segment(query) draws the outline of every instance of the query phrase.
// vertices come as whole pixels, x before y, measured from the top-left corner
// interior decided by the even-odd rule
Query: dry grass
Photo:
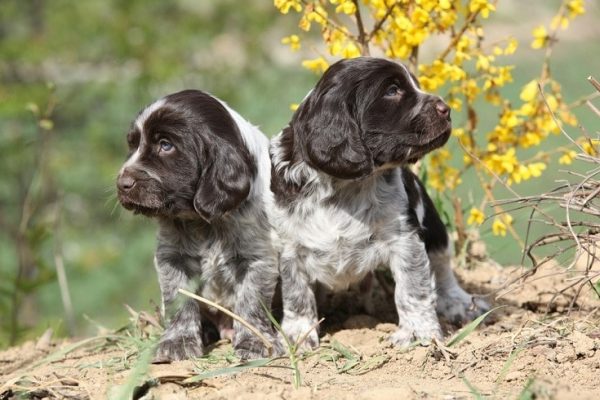
[[[570,300],[569,310],[573,308],[582,291],[587,287],[600,297],[597,281],[600,276],[600,262],[597,245],[600,241],[600,157],[598,151],[598,140],[600,135],[597,131],[593,139],[585,129],[581,127],[581,137],[578,141],[561,126],[555,116],[555,122],[561,127],[561,132],[571,143],[577,151],[576,159],[584,164],[584,173],[568,170],[566,179],[559,181],[560,185],[547,193],[498,201],[493,205],[513,206],[512,211],[523,209],[530,209],[524,254],[532,263],[532,267],[515,279],[507,283],[504,293],[514,289],[515,285],[533,279],[534,275],[540,276],[543,267],[556,263],[557,259],[572,252],[573,256],[562,272],[569,275],[568,284],[555,288],[554,294],[548,303],[548,309],[552,309],[555,301],[560,297],[568,296]],[[530,231],[533,224],[542,224],[548,232],[536,238],[530,238]],[[600,111],[588,99],[584,102],[600,119]],[[561,217],[555,217],[548,210],[557,207],[565,211]],[[588,80],[600,94],[600,83],[590,76]]]

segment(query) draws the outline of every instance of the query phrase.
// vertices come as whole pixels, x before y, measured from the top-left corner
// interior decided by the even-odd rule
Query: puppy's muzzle
[[[444,102],[440,99],[435,102],[435,106],[434,106],[436,111],[439,116],[449,121],[451,120],[450,116],[451,110],[449,106]]]
[[[133,189],[137,182],[136,181],[126,170],[118,176],[117,185],[119,191],[123,193],[126,193]]]

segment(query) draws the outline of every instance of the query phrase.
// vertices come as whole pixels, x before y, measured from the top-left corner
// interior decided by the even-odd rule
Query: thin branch
[[[256,328],[240,316],[236,314],[222,306],[203,297],[199,296],[184,289],[179,288],[178,291],[185,295],[217,309],[237,321],[248,329],[262,341],[267,349],[268,353],[271,354],[273,346],[271,342]]]
[[[355,13],[354,13],[356,20],[358,31],[358,41],[361,47],[361,56],[370,56],[369,43],[369,39],[365,30],[361,14],[360,7],[358,0],[353,0],[355,7]]]
[[[467,30],[471,25],[478,15],[479,14],[479,10],[469,14],[463,25],[458,33],[454,36],[452,40],[446,49],[442,53],[438,58],[439,60],[443,61],[448,55],[456,45]]]
[[[382,27],[385,22],[390,17],[393,10],[399,3],[400,2],[395,2],[393,5],[388,7],[386,13],[375,25],[372,30],[368,35],[368,41],[370,41],[379,31]]]

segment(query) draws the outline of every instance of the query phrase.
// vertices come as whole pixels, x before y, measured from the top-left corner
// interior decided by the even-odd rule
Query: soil
[[[386,338],[395,329],[393,308],[385,302],[384,290],[375,288],[384,300],[376,303],[376,316],[366,316],[355,296],[332,299],[336,312],[326,311],[320,350],[306,356],[298,363],[302,384],[297,390],[293,385],[289,359],[278,359],[265,366],[250,368],[236,374],[211,377],[194,384],[185,384],[184,380],[207,371],[225,372],[222,368],[236,366],[230,345],[224,341],[217,343],[205,359],[168,364],[148,365],[134,347],[111,337],[87,338],[85,342],[70,340],[59,342],[50,340],[50,335],[0,353],[0,400],[22,397],[39,398],[116,398],[133,397],[146,399],[318,399],[357,399],[361,400],[507,398],[597,399],[600,394],[600,301],[590,285],[584,286],[575,303],[571,301],[578,285],[555,297],[558,290],[576,282],[577,274],[556,268],[538,272],[524,283],[518,280],[506,289],[496,291],[507,282],[516,279],[524,270],[516,268],[501,268],[489,263],[470,270],[458,270],[459,277],[472,293],[493,293],[493,305],[501,305],[478,328],[457,344],[450,347],[440,344],[420,345],[406,351],[393,348]],[[449,338],[457,333],[447,324],[446,329]]]

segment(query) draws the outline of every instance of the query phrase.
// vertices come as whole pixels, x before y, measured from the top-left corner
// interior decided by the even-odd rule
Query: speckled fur
[[[130,155],[118,175],[119,200],[126,208],[155,218],[159,225],[155,262],[162,298],[162,310],[167,326],[158,346],[155,361],[180,360],[203,355],[203,321],[211,320],[220,328],[222,336],[233,328],[233,344],[237,354],[244,359],[281,354],[283,350],[263,306],[270,307],[278,277],[277,255],[272,243],[272,229],[266,213],[273,201],[269,187],[270,175],[270,162],[268,154],[268,139],[255,127],[219,100],[203,92],[190,90],[177,93],[156,101],[138,115],[129,133]],[[194,292],[233,311],[259,330],[274,346],[270,355],[263,342],[243,326],[193,299],[188,298],[177,291],[181,288]],[[173,148],[162,149],[159,139],[172,141]]]
[[[283,330],[292,340],[296,340],[310,330],[319,318],[314,288],[317,283],[331,290],[344,290],[362,280],[380,266],[390,267],[395,283],[394,297],[400,326],[390,338],[395,345],[404,346],[415,340],[442,339],[442,333],[437,312],[451,320],[467,320],[485,311],[488,305],[473,303],[471,296],[460,287],[451,269],[448,235],[423,187],[406,165],[444,143],[449,134],[449,111],[440,98],[422,92],[404,66],[380,59],[361,58],[335,63],[299,107],[289,126],[271,141],[272,185],[276,201],[271,217],[281,240],[281,257],[280,264],[284,312]],[[313,329],[303,346],[313,348],[318,345],[318,334]],[[438,117],[433,106],[440,109]]]

